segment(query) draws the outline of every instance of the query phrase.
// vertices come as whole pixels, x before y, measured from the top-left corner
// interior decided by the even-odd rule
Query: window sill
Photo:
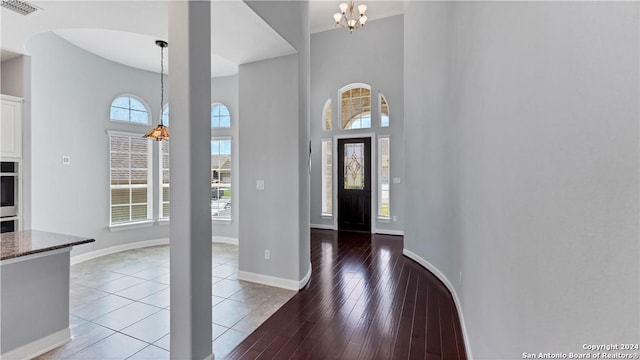
[[[321,213],[321,217],[325,219],[332,219],[333,217],[333,215],[331,214],[327,214],[323,213],[322,215]]]
[[[390,221],[390,217],[379,217],[377,218],[378,222],[385,223],[389,223]]]
[[[157,220],[158,225],[162,226],[166,226],[170,224],[170,219],[168,218],[165,218]]]
[[[212,217],[212,223],[223,223],[228,224],[232,223],[232,219],[222,218]]]
[[[133,229],[149,227],[153,226],[154,221],[152,220],[146,220],[148,221],[144,221],[132,223],[126,223],[114,225],[110,225],[108,228],[110,232],[118,231],[129,230]]]

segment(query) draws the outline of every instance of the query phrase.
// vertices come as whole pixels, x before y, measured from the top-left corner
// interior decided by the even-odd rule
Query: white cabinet
[[[5,95],[0,95],[1,101],[0,126],[0,157],[5,158],[20,158],[22,154],[22,105],[23,101],[21,98]]]

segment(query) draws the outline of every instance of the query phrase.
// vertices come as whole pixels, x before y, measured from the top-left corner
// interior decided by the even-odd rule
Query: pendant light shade
[[[169,134],[168,127],[164,126],[162,116],[160,116],[160,121],[159,125],[152,129],[143,136],[145,138],[151,138],[157,141],[168,140],[169,138]],[[164,103],[164,78],[163,74],[164,60],[164,48],[168,46],[168,42],[161,40],[156,40],[155,44],[161,48],[161,69],[160,73],[161,87],[161,98],[160,109],[162,110]]]

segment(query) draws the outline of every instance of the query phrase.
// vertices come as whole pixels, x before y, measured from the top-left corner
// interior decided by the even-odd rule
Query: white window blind
[[[114,225],[139,222],[151,219],[151,194],[150,183],[151,175],[150,171],[151,159],[151,143],[137,134],[132,134],[109,132],[110,167],[110,224]]]
[[[379,179],[378,181],[379,185],[378,194],[379,199],[378,214],[379,218],[390,218],[390,141],[389,137],[378,137],[378,159]]]
[[[332,186],[333,182],[332,153],[332,139],[323,139],[322,142],[322,215],[329,216],[333,214],[332,200],[333,200]]]
[[[161,206],[160,211],[160,218],[164,219],[168,219],[170,216],[170,176],[169,153],[170,146],[168,141],[159,141],[160,151],[160,202]]]

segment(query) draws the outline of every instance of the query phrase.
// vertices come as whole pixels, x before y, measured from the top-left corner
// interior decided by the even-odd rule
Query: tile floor
[[[158,246],[117,253],[87,261],[71,267],[70,325],[74,339],[61,347],[40,356],[37,360],[66,359],[98,359],[102,360],[131,359],[169,359],[169,316],[170,312],[169,295],[169,246]],[[221,359],[293,296],[296,292],[237,280],[238,264],[238,249],[236,245],[222,244],[213,244],[212,279],[212,343],[216,359]]]

